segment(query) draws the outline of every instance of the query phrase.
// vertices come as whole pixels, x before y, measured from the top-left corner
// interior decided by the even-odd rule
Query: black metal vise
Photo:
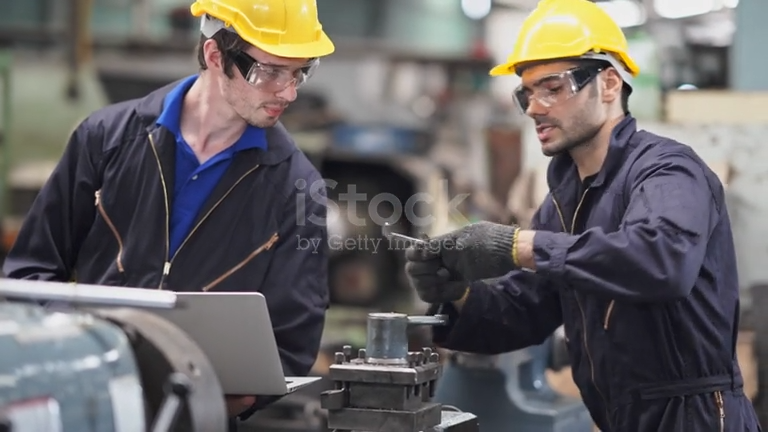
[[[343,352],[335,353],[335,364],[330,367],[329,376],[335,383],[335,389],[321,393],[321,407],[328,411],[328,429],[340,431],[401,432],[479,432],[479,424],[476,416],[430,401],[434,395],[436,384],[442,373],[442,367],[438,353],[429,348],[414,352],[408,352],[407,329],[409,325],[445,325],[448,319],[443,316],[411,316],[395,313],[372,313],[368,315],[366,349],[360,349],[357,358],[352,358],[352,346],[345,346]]]

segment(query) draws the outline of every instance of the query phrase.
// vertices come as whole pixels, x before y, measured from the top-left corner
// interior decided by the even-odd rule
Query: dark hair
[[[632,88],[628,85],[625,83],[622,88],[621,99],[621,105],[622,109],[625,114],[629,113],[629,97],[632,92]]]
[[[225,30],[219,30],[211,39],[215,42],[218,49],[221,53],[224,72],[230,78],[234,77],[233,67],[235,54],[247,48],[249,44],[237,34],[233,32]],[[207,37],[201,34],[197,48],[197,56],[200,70],[205,70],[208,68],[206,63],[203,46],[208,39]]]

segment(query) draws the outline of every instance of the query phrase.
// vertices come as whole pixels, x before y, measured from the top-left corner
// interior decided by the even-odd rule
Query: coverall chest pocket
[[[242,212],[239,221],[234,221],[233,226],[253,226],[249,232],[243,233],[238,230],[228,231],[224,238],[231,238],[231,240],[217,246],[222,248],[219,257],[227,257],[212,272],[216,277],[212,278],[202,287],[202,291],[224,291],[239,290],[243,286],[258,286],[262,281],[273,257],[273,250],[281,238],[279,234],[279,225],[271,207],[265,208],[258,206],[255,210]],[[254,220],[263,222],[258,224],[247,224]],[[282,241],[296,240],[288,238]]]

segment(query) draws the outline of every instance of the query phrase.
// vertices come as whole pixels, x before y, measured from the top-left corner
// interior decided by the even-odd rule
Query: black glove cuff
[[[491,253],[494,267],[501,268],[510,271],[516,267],[513,261],[512,249],[515,232],[519,227],[515,226],[499,225],[495,225],[488,231],[488,249]]]

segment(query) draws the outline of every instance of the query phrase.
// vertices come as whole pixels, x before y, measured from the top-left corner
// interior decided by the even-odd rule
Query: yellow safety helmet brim
[[[589,54],[593,53],[597,54],[599,52],[589,51],[581,54],[567,57],[546,57],[525,59],[527,61],[509,61],[494,67],[490,70],[489,75],[494,77],[498,76],[513,75],[517,74],[518,68],[527,64],[542,62],[564,60],[572,60],[582,58],[592,58]],[[614,53],[606,52],[605,54],[610,55],[620,61],[622,65],[631,76],[636,77],[639,73],[639,68],[632,58]]]
[[[302,44],[294,44],[272,45],[260,43],[259,41],[243,37],[247,42],[268,53],[275,56],[289,58],[316,58],[326,56],[332,54],[335,50],[335,46],[327,35],[323,32],[320,36],[319,40],[314,42]]]
[[[523,23],[512,52],[506,62],[495,67],[490,72],[490,76],[515,75],[519,67],[528,63],[578,58],[593,54],[610,55],[621,63],[629,74],[634,77],[639,74],[639,68],[629,54],[628,44],[624,33],[615,21],[599,6],[588,0],[542,0]]]
[[[282,31],[279,27],[288,25],[279,19],[272,29],[258,29],[250,18],[238,8],[228,7],[223,1],[198,0],[190,6],[191,14],[196,17],[201,17],[206,14],[220,20],[243,39],[250,44],[272,55],[289,58],[317,58],[332,54],[335,50],[334,44],[323,30],[321,24],[315,19],[308,25],[301,25],[299,31],[303,34],[290,38],[286,37],[289,31]],[[284,21],[296,16],[281,16]],[[307,24],[303,22],[299,24]]]

